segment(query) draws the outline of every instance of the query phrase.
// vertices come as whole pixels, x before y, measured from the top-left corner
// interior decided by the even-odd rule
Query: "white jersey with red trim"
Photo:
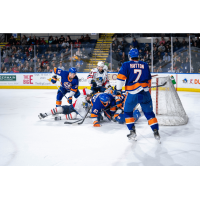
[[[101,72],[99,72],[98,68],[94,68],[94,70],[93,68],[87,78],[89,84],[91,84],[91,81],[94,80],[96,82],[97,86],[102,86],[106,87],[110,84],[109,81],[107,72],[104,70]]]
[[[87,93],[91,90],[87,90],[87,92],[84,88],[83,91],[83,95],[82,93],[74,103],[73,106],[78,113],[83,117],[84,117],[87,112],[89,107],[90,107],[90,105],[86,100],[86,93]]]

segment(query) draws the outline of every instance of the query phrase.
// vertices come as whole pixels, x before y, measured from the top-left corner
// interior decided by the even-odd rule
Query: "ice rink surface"
[[[138,142],[129,142],[126,136],[129,132],[126,125],[121,125],[113,122],[109,122],[105,119],[102,123],[102,127],[98,128],[93,128],[91,119],[87,118],[82,125],[64,125],[65,120],[55,121],[51,116],[39,121],[38,114],[42,112],[46,112],[55,107],[56,90],[24,90],[0,89],[0,166],[96,166],[184,166],[200,166],[200,160],[200,93],[184,92],[178,92],[184,108],[189,118],[188,125],[168,127],[160,126],[160,134],[162,143],[160,144],[155,140],[145,117],[140,118],[136,125],[136,130],[138,137]],[[67,101],[63,97],[63,104]]]

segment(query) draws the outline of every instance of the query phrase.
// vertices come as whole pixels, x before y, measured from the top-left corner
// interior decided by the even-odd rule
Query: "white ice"
[[[12,90],[0,89],[0,166],[56,166],[60,165],[69,166],[130,166],[138,165],[153,166],[171,166],[178,165],[189,166],[200,165],[200,105],[199,101],[200,97],[200,93],[178,92],[183,105],[189,118],[188,124],[183,126],[174,126],[168,127],[160,126],[161,145],[154,139],[152,132],[143,116],[136,125],[136,129],[138,137],[138,142],[129,142],[126,136],[129,132],[126,126],[105,120],[100,128],[94,128],[90,119],[86,119],[85,123],[81,125],[65,125],[64,120],[60,121],[54,121],[52,116],[39,121],[38,114],[42,112],[46,112],[55,107],[56,90]],[[63,98],[63,102],[67,101]]]

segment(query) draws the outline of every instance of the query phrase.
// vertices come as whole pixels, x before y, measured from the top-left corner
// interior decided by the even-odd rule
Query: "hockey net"
[[[159,125],[164,125],[168,126],[173,125],[182,125],[187,124],[188,120],[188,117],[184,109],[180,99],[176,90],[169,76],[165,77],[154,77],[153,76],[151,85],[153,86],[157,86],[162,85],[166,82],[165,86],[160,87],[156,87],[151,89],[151,93],[153,104],[153,108],[154,112],[156,115]]]

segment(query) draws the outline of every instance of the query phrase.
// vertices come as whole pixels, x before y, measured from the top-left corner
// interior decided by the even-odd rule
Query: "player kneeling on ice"
[[[83,89],[83,94],[81,94],[79,98],[75,101],[73,105],[67,105],[54,108],[49,111],[45,113],[41,113],[37,116],[41,119],[42,119],[48,116],[55,116],[54,120],[62,120],[62,119],[66,120],[76,119],[78,115],[83,116],[85,116],[90,106],[91,102],[92,101],[90,101],[92,97],[90,94],[86,94],[86,89]],[[58,115],[56,114],[64,114],[62,115],[56,116]]]
[[[119,97],[121,94],[121,90],[125,80],[126,80],[125,87],[127,94],[124,105],[124,113],[126,124],[131,133],[126,136],[130,139],[135,139],[137,135],[136,134],[134,122],[135,122],[133,115],[133,110],[138,103],[140,104],[143,112],[148,121],[148,123],[153,131],[155,139],[160,140],[160,136],[158,130],[159,128],[157,119],[153,111],[153,108],[151,96],[149,92],[149,88],[148,87],[151,80],[151,75],[150,73],[148,64],[142,61],[138,61],[138,57],[139,53],[137,49],[132,49],[129,51],[130,61],[126,62],[123,63],[122,67],[121,67],[117,77],[117,89],[116,87]]]
[[[108,118],[109,121],[111,121],[113,117],[116,110],[116,104],[115,99],[111,94],[103,93],[98,93],[94,95],[91,102],[92,106],[91,117],[93,121],[93,126],[96,127],[100,127],[100,119],[102,119],[101,111],[104,111],[104,116]]]
[[[91,89],[93,91],[93,95],[94,94],[98,92],[103,92],[107,89],[105,88],[111,87],[109,83],[107,72],[102,68],[104,68],[104,64],[102,61],[98,62],[97,68],[91,70],[91,71],[87,78],[89,85],[90,83]]]
[[[78,89],[79,81],[77,75],[76,77],[77,69],[74,67],[72,67],[68,70],[70,71],[63,71],[63,70],[58,68],[54,68],[54,73],[60,76],[61,76],[61,85],[59,89],[58,90],[56,100],[56,107],[57,107],[61,106],[62,102],[63,95],[64,97],[66,93],[69,93],[67,102],[70,104],[72,104],[72,97],[78,98],[80,95],[80,93]],[[58,76],[54,75],[51,80],[51,81],[54,85],[57,81],[57,77]]]

